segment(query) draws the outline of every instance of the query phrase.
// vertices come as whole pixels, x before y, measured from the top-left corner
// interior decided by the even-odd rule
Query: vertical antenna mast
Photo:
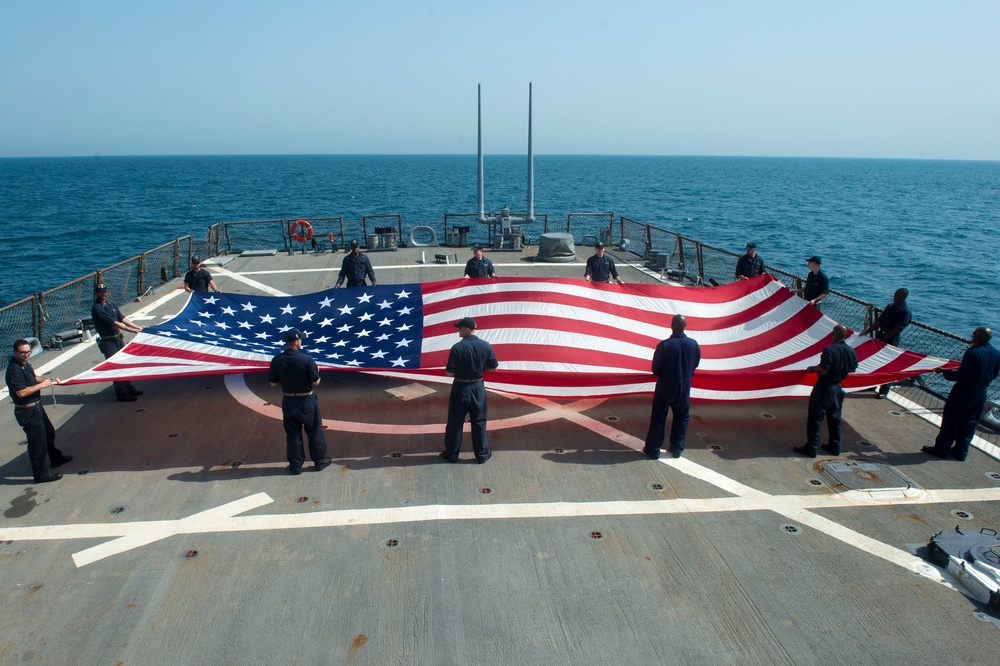
[[[527,212],[526,216],[528,222],[534,221],[534,207],[533,184],[534,180],[533,169],[532,128],[532,83],[529,81],[529,102],[528,125],[528,154],[527,177]]]
[[[478,133],[478,163],[477,178],[478,192],[477,196],[478,212],[478,221],[485,221],[484,186],[483,152],[482,145],[481,101],[481,84],[477,84],[477,111]]]

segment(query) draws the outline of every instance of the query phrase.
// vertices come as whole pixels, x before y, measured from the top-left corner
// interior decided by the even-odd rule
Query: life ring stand
[[[290,234],[292,239],[300,243],[304,243],[312,239],[313,235],[313,230],[312,226],[307,220],[299,219],[294,222],[290,228]]]
[[[435,231],[432,227],[425,225],[416,225],[410,231],[408,243],[410,247],[436,247],[439,245]],[[415,233],[430,234],[430,240],[424,242],[416,240]]]

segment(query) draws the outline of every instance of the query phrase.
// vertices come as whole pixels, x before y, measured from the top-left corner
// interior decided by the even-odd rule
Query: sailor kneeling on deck
[[[272,388],[281,385],[283,393],[282,406],[283,422],[286,435],[286,450],[289,472],[294,475],[301,474],[304,460],[302,429],[306,434],[310,456],[317,472],[330,466],[320,410],[313,389],[321,381],[316,362],[308,355],[300,351],[302,346],[301,332],[294,328],[285,333],[286,350],[273,358],[269,368],[268,379]]]

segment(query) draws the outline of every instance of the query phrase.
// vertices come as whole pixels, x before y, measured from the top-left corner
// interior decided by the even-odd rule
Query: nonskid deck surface
[[[490,394],[489,436],[495,455],[486,465],[474,465],[467,440],[461,465],[445,465],[439,458],[449,387],[361,374],[327,372],[318,390],[335,465],[320,473],[287,476],[277,394],[260,374],[145,381],[139,402],[117,404],[108,385],[82,385],[56,390],[57,407],[45,396],[62,448],[76,457],[59,483],[33,485],[12,410],[3,409],[0,555],[6,620],[0,634],[0,663],[742,663],[864,663],[983,662],[997,638],[997,618],[952,588],[948,577],[913,553],[937,530],[1000,526],[1000,463],[976,450],[963,465],[917,453],[937,432],[932,424],[868,393],[850,396],[845,407],[844,461],[871,461],[883,466],[857,470],[861,490],[845,491],[823,466],[833,459],[804,460],[790,452],[804,437],[805,401],[793,399],[734,404],[694,403],[685,457],[653,461],[639,453],[649,416],[649,396],[560,401]],[[342,255],[236,258],[213,271],[223,291],[305,293],[333,286]],[[420,251],[371,253],[381,285],[458,277],[465,263],[419,265]],[[35,369],[65,378],[102,360],[92,343],[35,358]],[[492,253],[498,273],[571,277],[582,275],[583,263],[539,266],[514,253]],[[179,310],[186,298],[167,287],[126,311],[153,323]],[[897,470],[913,487],[878,485],[887,470]],[[652,280],[620,258],[626,281]]]

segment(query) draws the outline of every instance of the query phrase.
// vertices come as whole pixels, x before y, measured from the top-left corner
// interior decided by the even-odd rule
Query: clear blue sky
[[[1000,159],[1000,2],[993,0],[746,1],[442,0],[212,1],[0,1],[0,157],[84,155],[348,153],[475,153],[476,83],[482,83],[486,153],[524,153],[528,81],[534,82],[535,154],[745,155]]]

